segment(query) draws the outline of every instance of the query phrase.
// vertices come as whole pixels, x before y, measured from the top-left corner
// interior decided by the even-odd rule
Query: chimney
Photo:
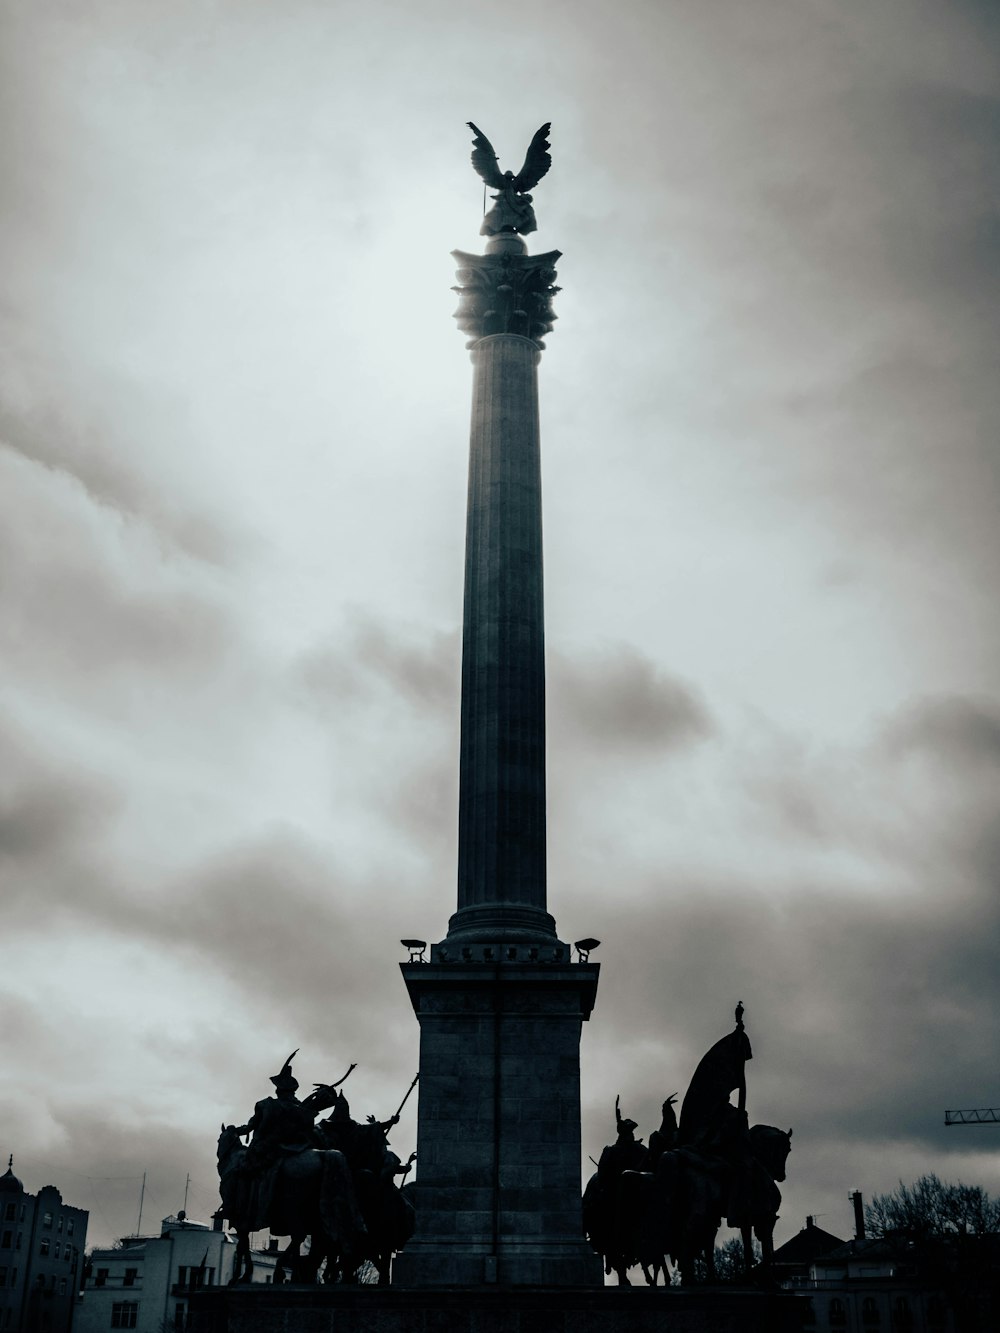
[[[813,1215],[807,1215],[806,1222],[806,1230],[813,1229],[815,1224]]]
[[[212,1214],[212,1228],[214,1232],[222,1232],[223,1230],[224,1217],[221,1209]]]
[[[858,1190],[854,1190],[849,1197],[854,1206],[855,1224],[855,1240],[862,1241],[866,1238],[864,1215],[863,1200],[862,1193]]]

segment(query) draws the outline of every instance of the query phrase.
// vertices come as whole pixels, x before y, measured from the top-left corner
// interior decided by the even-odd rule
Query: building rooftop
[[[19,1178],[14,1175],[13,1170],[13,1158],[11,1153],[9,1160],[8,1169],[4,1175],[0,1177],[0,1192],[5,1193],[15,1193],[22,1194],[25,1192],[23,1184]]]

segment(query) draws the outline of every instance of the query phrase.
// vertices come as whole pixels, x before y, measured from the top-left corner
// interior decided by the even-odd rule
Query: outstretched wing
[[[473,150],[471,157],[472,166],[488,186],[497,189],[503,188],[506,182],[500,171],[496,154],[490,142],[472,122],[467,122],[468,126],[474,131]]]
[[[552,123],[545,123],[535,134],[529,146],[524,164],[513,182],[514,189],[520,192],[525,192],[537,184],[551,167],[551,156],[548,150],[550,146],[547,137]]]

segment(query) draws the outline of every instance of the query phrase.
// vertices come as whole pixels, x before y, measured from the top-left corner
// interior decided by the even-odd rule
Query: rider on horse
[[[319,1084],[302,1102],[295,1095],[299,1085],[292,1072],[291,1062],[298,1051],[293,1051],[278,1074],[270,1077],[276,1095],[258,1101],[248,1124],[236,1128],[238,1134],[252,1133],[244,1165],[255,1196],[254,1213],[263,1220],[268,1216],[276,1178],[283,1160],[312,1148],[321,1148],[325,1146],[314,1125],[315,1115],[331,1106],[331,1095],[336,1098],[336,1085]]]

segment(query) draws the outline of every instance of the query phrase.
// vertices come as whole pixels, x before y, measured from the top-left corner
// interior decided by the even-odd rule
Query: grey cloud
[[[104,773],[64,761],[61,765],[40,756],[34,736],[6,719],[0,717],[0,877],[9,938],[14,929],[38,923],[40,909],[46,913],[86,893],[90,878],[103,879],[103,843],[113,829],[124,801],[114,782]]]
[[[407,627],[388,625],[357,611],[343,631],[327,645],[314,648],[295,664],[294,670],[308,697],[328,703],[372,697],[378,686],[387,687],[412,707],[439,715],[455,707],[458,696],[460,653],[458,636],[455,632],[417,635]]]
[[[991,701],[957,697],[938,697],[923,700],[907,709],[886,727],[884,742],[890,754],[901,755],[915,751],[930,754],[970,770],[970,776],[977,777],[979,768],[1000,767],[1000,707]]]
[[[549,652],[549,715],[554,736],[576,745],[585,737],[588,742],[616,751],[659,753],[683,747],[710,735],[715,727],[704,704],[692,687],[669,676],[632,646],[623,645],[591,660],[574,658],[562,652]]]
[[[95,503],[147,524],[163,542],[194,559],[220,565],[233,562],[248,542],[246,533],[238,533],[232,516],[210,515],[199,497],[186,494],[178,470],[160,467],[157,475],[150,467],[151,458],[174,455],[180,443],[192,437],[190,417],[173,392],[160,385],[143,385],[124,375],[91,365],[82,383],[78,366],[60,363],[58,350],[51,346],[39,352],[22,316],[0,310],[0,442],[22,457],[75,480]],[[134,447],[138,439],[144,441],[141,452]]]
[[[23,863],[43,855],[49,856],[81,835],[92,836],[94,822],[103,822],[110,806],[103,792],[66,781],[57,781],[18,790],[9,801],[0,800],[0,857],[7,856]]]
[[[0,595],[0,634],[8,660],[41,674],[84,679],[93,670],[120,671],[135,665],[161,671],[218,662],[232,642],[235,623],[213,579],[207,579],[187,558],[164,551],[153,534],[113,509],[97,504],[75,480],[0,448],[6,513],[0,544],[6,576]]]

